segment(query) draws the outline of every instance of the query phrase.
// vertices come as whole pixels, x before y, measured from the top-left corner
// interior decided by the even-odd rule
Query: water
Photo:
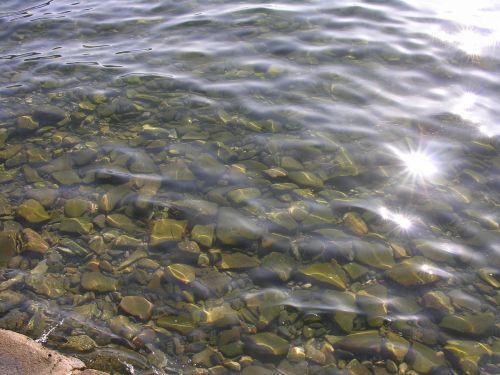
[[[319,374],[392,372],[498,374],[499,338],[499,147],[500,5],[494,1],[308,1],[269,2],[197,1],[5,1],[0,5],[0,183],[1,245],[0,260],[0,327],[21,332],[85,361],[90,367],[127,374],[208,373],[268,374]]]

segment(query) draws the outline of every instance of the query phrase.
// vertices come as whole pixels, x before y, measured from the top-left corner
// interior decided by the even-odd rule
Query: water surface
[[[429,373],[498,373],[499,338],[499,173],[500,7],[495,1],[278,1],[36,1],[5,0],[0,8],[0,327],[18,331],[85,361],[90,367],[116,373],[256,374]]]

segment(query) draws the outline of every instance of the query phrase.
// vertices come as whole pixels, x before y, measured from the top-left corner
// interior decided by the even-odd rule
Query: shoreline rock
[[[84,363],[80,360],[73,357],[65,356],[55,351],[45,348],[39,343],[24,335],[11,331],[0,329],[0,374],[20,375],[33,374],[68,375],[107,375],[107,373],[91,369],[86,369]]]

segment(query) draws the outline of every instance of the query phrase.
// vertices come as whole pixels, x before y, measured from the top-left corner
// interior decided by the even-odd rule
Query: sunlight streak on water
[[[396,224],[401,230],[405,231],[409,231],[413,226],[413,222],[411,218],[404,214],[391,211],[386,207],[382,206],[379,210],[379,215],[385,220],[390,221]]]
[[[499,3],[491,0],[481,0],[473,2],[446,0],[437,2],[433,1],[418,2],[419,7],[427,6],[440,16],[458,24],[458,28],[454,31],[447,30],[440,27],[439,29],[433,30],[432,34],[444,42],[455,46],[471,57],[476,58],[488,53],[488,50],[494,49],[500,41],[500,27],[498,23],[498,18],[500,14]]]

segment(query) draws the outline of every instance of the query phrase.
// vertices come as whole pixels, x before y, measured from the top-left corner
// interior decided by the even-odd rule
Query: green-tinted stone
[[[52,177],[60,184],[65,185],[72,185],[81,183],[81,179],[80,178],[76,172],[72,170],[66,170],[62,171],[57,171],[52,173]]]
[[[78,335],[76,336],[72,336],[68,337],[66,343],[62,344],[61,347],[66,350],[74,351],[79,352],[87,352],[92,350],[97,347],[96,343],[93,339],[86,335]]]
[[[230,191],[227,195],[229,201],[235,204],[239,204],[246,203],[261,196],[261,194],[259,190],[255,188],[239,188],[241,189],[237,189]]]
[[[327,290],[322,295],[322,300],[333,314],[333,319],[338,326],[345,332],[348,333],[353,330],[354,320],[359,312],[356,303],[356,299],[354,294],[350,292],[344,292]]]
[[[495,322],[495,315],[491,313],[479,313],[477,314],[449,315],[445,316],[440,323],[439,326],[445,329],[455,332],[468,335],[479,336],[490,336]]]
[[[114,246],[118,248],[130,248],[132,249],[140,247],[143,243],[144,242],[140,239],[126,235],[120,235],[115,239],[114,244]]]
[[[290,277],[291,273],[295,267],[295,261],[290,257],[282,253],[275,252],[271,252],[262,259],[262,267],[270,271],[275,274],[283,281],[288,281]]]
[[[387,298],[387,289],[384,285],[377,284],[366,286],[366,289],[362,290],[357,293],[357,303],[366,315],[367,323],[372,327],[381,327],[388,314],[388,307],[386,302]]]
[[[292,202],[288,209],[289,214],[296,220],[299,221],[303,221],[309,214],[309,209],[305,202],[301,201],[295,201],[297,202]]]
[[[295,231],[298,227],[298,225],[291,215],[286,211],[272,211],[265,216],[269,221],[282,229],[285,229],[289,231]]]
[[[0,217],[5,216],[9,216],[11,215],[13,211],[12,206],[7,198],[2,194],[0,194]]]
[[[220,328],[232,326],[240,326],[240,321],[237,313],[229,304],[225,303],[220,306],[213,307],[204,309],[204,316],[203,323]]]
[[[218,215],[216,233],[218,240],[227,245],[237,245],[247,241],[258,240],[261,236],[261,229],[250,219],[234,209],[228,208],[221,208]]]
[[[167,315],[160,317],[157,321],[158,326],[181,333],[181,334],[185,335],[189,333],[194,330],[195,326],[194,322],[189,316],[183,315],[176,316],[172,315]]]
[[[209,225],[195,225],[191,232],[191,237],[194,241],[203,246],[207,247],[211,247],[213,242],[215,231],[215,225],[211,224]]]
[[[407,340],[400,336],[391,332],[387,332],[384,344],[386,350],[389,354],[395,361],[402,362],[407,354],[410,348],[410,344]]]
[[[343,268],[352,280],[356,280],[362,277],[368,273],[369,269],[363,266],[356,263],[348,263],[343,266]]]
[[[334,343],[334,347],[335,347],[355,353],[361,353],[380,354],[382,350],[383,340],[378,331],[374,330],[370,330],[366,331],[358,332],[347,335]]]
[[[106,223],[112,227],[123,230],[130,233],[137,232],[138,228],[136,224],[127,216],[122,214],[116,213],[115,214],[111,214],[106,216]]]
[[[481,342],[464,340],[449,340],[444,347],[444,351],[450,355],[463,373],[467,375],[475,375],[479,373],[478,362],[485,356],[491,356],[493,353],[490,346]]]
[[[45,241],[38,233],[31,229],[27,228],[21,232],[21,250],[22,252],[26,251],[30,251],[35,252],[42,254],[46,253],[50,246]]]
[[[447,295],[440,291],[430,291],[423,295],[422,301],[422,305],[427,308],[436,310],[446,314],[450,314],[454,312],[454,308],[453,307],[450,299]]]
[[[277,178],[284,177],[288,175],[288,173],[285,169],[277,167],[275,167],[263,171],[265,174],[271,178]]]
[[[435,370],[446,365],[446,362],[443,356],[438,355],[436,351],[424,345],[417,342],[413,342],[411,349],[411,356],[412,360],[410,362],[411,368],[419,373],[427,373],[431,371],[431,370]]]
[[[454,256],[459,255],[458,251],[460,250],[458,246],[456,246],[451,243],[417,240],[414,241],[414,245],[418,252],[424,257],[437,262],[445,262],[449,264],[455,264]]]
[[[17,215],[26,221],[34,224],[43,222],[49,220],[50,218],[49,214],[45,210],[41,204],[37,201],[33,199],[28,199],[19,206],[17,210]]]
[[[363,235],[368,233],[368,228],[364,221],[358,213],[354,212],[347,212],[343,217],[343,224],[353,232],[360,235]]]
[[[72,198],[74,199],[69,199],[65,202],[64,209],[65,216],[72,218],[79,217],[83,215],[89,208],[89,202],[86,200],[78,198]]]
[[[64,286],[64,279],[61,275],[47,274],[41,273],[39,274],[33,274],[26,278],[26,284],[32,288],[35,293],[43,295],[49,298],[58,298],[62,296],[66,293]]]
[[[92,231],[93,227],[92,223],[89,219],[83,218],[65,218],[61,220],[59,228],[60,231],[69,233],[84,234],[88,234]]]
[[[150,236],[150,246],[157,246],[181,241],[184,235],[187,226],[187,222],[178,220],[168,219],[161,219],[153,222],[151,231]]]
[[[260,366],[255,365],[251,365],[246,367],[242,370],[241,375],[272,375],[276,373],[267,368]]]
[[[30,198],[34,199],[42,204],[43,206],[48,207],[52,206],[59,194],[57,189],[43,188],[39,188],[41,189],[31,189],[27,191],[27,196]]]
[[[17,235],[15,231],[2,231],[0,234],[0,266],[5,267],[8,263],[11,258],[17,254],[18,247],[17,240]]]
[[[329,263],[314,263],[299,269],[299,272],[307,278],[324,283],[339,289],[346,290],[346,279],[345,274],[341,267],[335,264]]]
[[[288,173],[288,178],[293,182],[301,186],[312,187],[320,188],[324,186],[323,180],[318,177],[314,173],[305,171],[301,171],[295,172],[296,171]]]
[[[185,200],[180,200],[172,203],[172,207],[173,209],[182,213],[182,215],[193,219],[210,219],[216,216],[218,211],[218,206],[214,203],[209,201],[197,199],[187,199]]]
[[[117,335],[129,340],[133,339],[140,331],[143,327],[141,325],[131,322],[127,316],[119,315],[109,319],[108,323],[111,331]]]
[[[395,264],[393,253],[392,249],[384,244],[378,243],[374,243],[362,241],[354,241],[355,256],[357,261],[365,265],[379,269],[384,270],[392,268]]]
[[[219,264],[219,268],[224,270],[235,269],[240,269],[253,268],[259,266],[260,262],[256,257],[252,257],[242,253],[236,252],[234,253],[224,253],[221,255],[221,259]]]
[[[17,117],[16,124],[17,128],[21,130],[28,131],[32,131],[36,130],[39,126],[39,123],[34,120],[31,116],[22,116],[18,118]]]
[[[273,333],[269,332],[264,332],[248,336],[246,344],[248,350],[252,351],[265,356],[270,356],[275,357],[284,356],[287,354],[289,347],[288,341],[280,337]]]
[[[153,304],[142,296],[127,296],[122,298],[119,306],[126,314],[131,315],[141,320],[148,320],[151,316],[153,308]]]
[[[418,256],[412,258],[406,259],[397,264],[391,269],[387,270],[385,274],[388,278],[403,286],[415,286],[431,284],[439,280],[437,273],[440,269],[425,258]]]
[[[480,278],[491,286],[496,289],[500,289],[500,282],[498,279],[498,274],[499,274],[495,269],[489,268],[482,268],[477,271],[480,277]]]
[[[110,189],[100,197],[99,206],[100,210],[105,212],[109,212],[116,208],[118,204],[125,196],[131,192],[132,186],[132,182],[127,182],[127,183],[114,187]]]
[[[181,183],[188,183],[195,182],[196,178],[189,168],[187,164],[182,160],[176,160],[171,162],[166,165],[162,165],[160,168],[162,174],[163,180],[164,178],[167,182],[174,183],[174,182]]]
[[[25,296],[23,294],[19,293],[10,290],[0,291],[0,314],[4,314],[8,312],[15,307],[19,305],[26,300]]]
[[[99,272],[95,271],[91,272],[84,272],[81,277],[81,284],[83,288],[88,291],[92,291],[104,293],[105,292],[112,292],[117,291],[118,285],[118,281],[113,278],[105,276]]]
[[[196,277],[195,273],[194,268],[186,264],[171,264],[165,268],[165,274],[178,281],[184,284],[188,284],[194,281]]]

